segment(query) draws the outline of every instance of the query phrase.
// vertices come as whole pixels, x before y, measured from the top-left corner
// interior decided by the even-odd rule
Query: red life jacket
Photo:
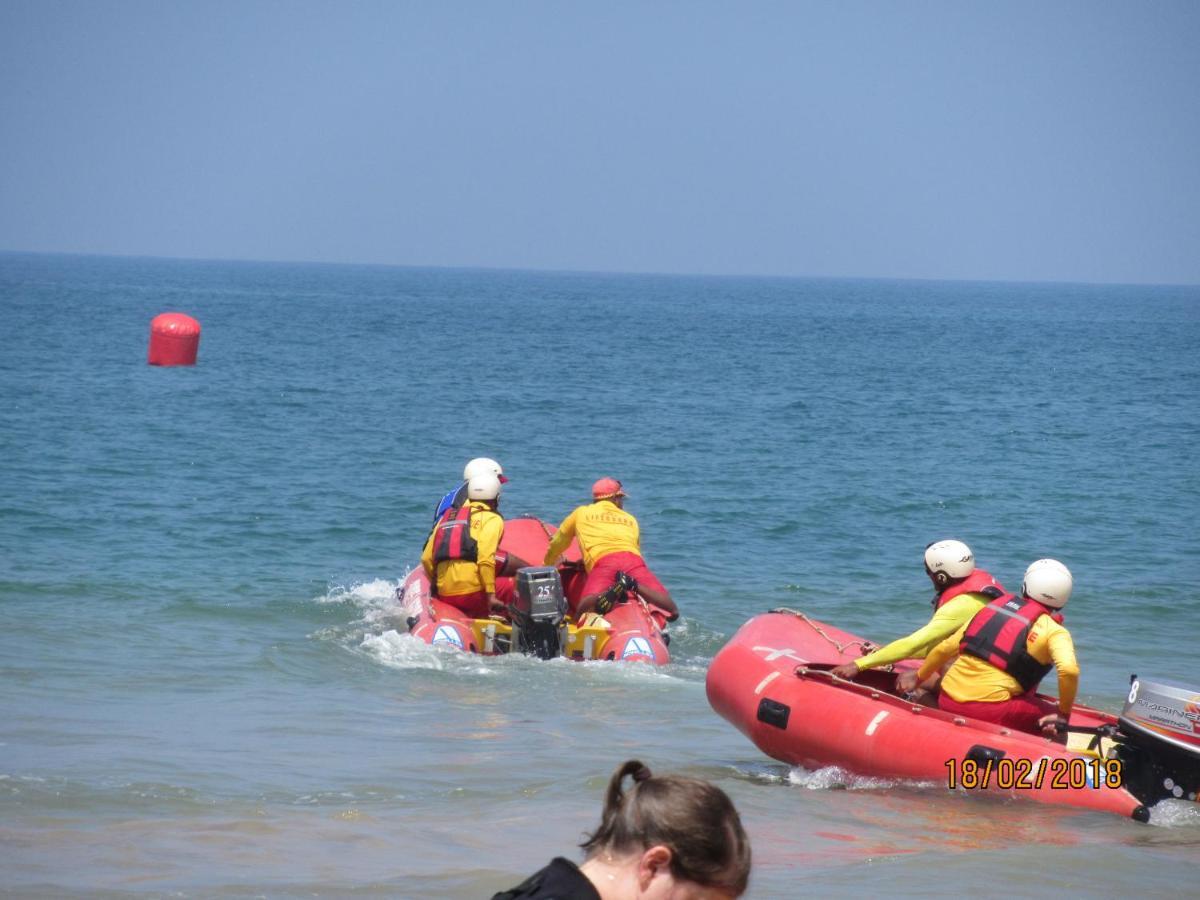
[[[960,652],[979,658],[1000,669],[1015,679],[1025,691],[1032,690],[1053,667],[1052,663],[1042,663],[1027,651],[1027,640],[1034,624],[1043,614],[1061,621],[1061,616],[1054,616],[1054,611],[1029,598],[1019,599],[1009,594],[988,604],[971,619],[960,645]]]
[[[936,610],[953,598],[964,593],[979,593],[987,596],[992,601],[1008,594],[1003,587],[990,573],[977,568],[962,580],[945,588],[942,592],[935,594],[932,601],[933,607]]]
[[[466,503],[461,508],[450,508],[445,511],[435,528],[433,555],[434,572],[431,582],[431,596],[438,596],[437,585],[437,571],[440,563],[454,560],[477,561],[478,555],[477,543],[470,533],[470,524],[472,510],[470,504]]]

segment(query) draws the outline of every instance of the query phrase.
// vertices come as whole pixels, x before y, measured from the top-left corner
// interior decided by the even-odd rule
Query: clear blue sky
[[[75,2],[0,0],[0,249],[194,257],[629,271],[1200,283],[1200,2],[727,2],[164,2]]]

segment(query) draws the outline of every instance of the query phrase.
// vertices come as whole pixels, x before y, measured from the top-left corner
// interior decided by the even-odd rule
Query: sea
[[[1173,800],[1156,806],[1149,823],[912,783],[793,768],[765,756],[707,705],[704,682],[708,662],[746,619],[783,606],[883,642],[926,622],[931,590],[920,561],[927,542],[948,537],[969,542],[982,566],[1014,588],[1030,560],[1052,555],[1076,575],[1067,617],[1082,667],[1081,700],[1119,711],[1132,675],[1200,689],[1200,287],[632,275],[0,254],[0,265],[0,893],[22,897],[489,897],[560,855],[579,860],[578,843],[597,825],[607,778],[624,759],[713,781],[733,797],[753,843],[752,899],[843,895],[1198,896],[1200,805]],[[559,522],[604,474],[623,480],[648,562],[680,604],[668,666],[471,657],[406,637],[394,590],[418,559],[435,504],[474,456],[498,458],[509,476],[500,510]],[[147,366],[149,322],[162,311],[184,311],[203,324],[198,365],[182,369]]]

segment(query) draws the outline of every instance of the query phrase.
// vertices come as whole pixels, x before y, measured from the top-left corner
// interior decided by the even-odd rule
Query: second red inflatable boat
[[[954,788],[995,791],[1044,802],[1111,812],[1147,822],[1149,805],[1166,796],[1194,800],[1200,783],[1200,724],[1191,730],[1187,713],[1200,699],[1176,688],[1133,682],[1127,707],[1120,717],[1076,704],[1066,743],[947,713],[894,694],[895,672],[867,671],[854,682],[835,677],[829,670],[874,649],[869,642],[792,610],[776,610],[748,621],[716,656],[707,674],[707,695],[713,708],[749,737],[760,750],[779,761],[808,768],[837,766],[858,774],[936,782]],[[898,670],[916,666],[910,661],[896,665]]]

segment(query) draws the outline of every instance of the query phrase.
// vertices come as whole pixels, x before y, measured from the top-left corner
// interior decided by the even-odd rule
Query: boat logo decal
[[[438,626],[433,638],[432,644],[451,644],[459,649],[463,649],[463,644],[462,640],[453,626],[443,624]]]
[[[785,657],[799,663],[806,664],[810,661],[796,655],[792,649],[788,648],[777,648],[761,646],[752,647],[755,652],[761,652],[765,654],[765,661],[773,661],[781,657]]]
[[[875,732],[880,723],[889,715],[889,711],[884,710],[878,713],[871,721],[868,725],[864,733],[869,736],[874,735]]]
[[[648,640],[644,637],[637,636],[631,638],[625,647],[621,657],[623,659],[627,659],[634,656],[645,656],[653,659],[654,655]]]

